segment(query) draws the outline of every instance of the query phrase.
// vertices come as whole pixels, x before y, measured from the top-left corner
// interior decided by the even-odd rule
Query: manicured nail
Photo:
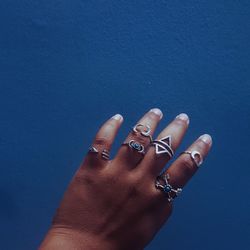
[[[210,135],[206,134],[203,135],[198,138],[207,144],[211,146],[212,144],[212,137]]]
[[[123,117],[119,114],[117,114],[113,116],[112,119],[119,121],[123,120]]]
[[[163,114],[161,110],[157,108],[154,108],[149,111],[152,112],[159,116],[160,118],[160,120],[163,116]]]
[[[178,115],[177,114],[176,118],[184,121],[188,123],[186,124],[189,124],[189,118],[187,114],[183,113],[182,113]]]

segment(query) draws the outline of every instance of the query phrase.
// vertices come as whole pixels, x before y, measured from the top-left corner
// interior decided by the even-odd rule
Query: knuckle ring
[[[106,160],[109,160],[110,157],[109,152],[108,150],[104,149],[101,154],[102,158]]]
[[[103,149],[101,153],[101,157],[105,160],[109,160],[110,156],[109,151],[105,149]],[[93,146],[92,145],[89,149],[89,152],[92,153],[98,154],[99,153],[98,149]]]
[[[125,142],[121,144],[123,145],[127,145],[134,150],[138,152],[138,153],[145,154],[145,147],[141,144],[138,142],[134,140],[130,140],[129,142]]]
[[[193,151],[185,151],[180,154],[186,154],[190,155],[190,156],[192,160],[196,166],[196,167],[200,167],[200,166],[203,162],[203,158],[200,152],[199,152],[195,150]]]
[[[178,196],[182,191],[182,189],[180,188],[176,188],[176,189],[171,186],[168,181],[169,181],[170,177],[169,174],[163,174],[165,175],[161,175],[157,176],[155,183],[155,187],[158,189],[160,189],[163,193],[167,195],[167,198],[169,202],[172,202],[174,198]]]
[[[171,146],[171,135],[167,135],[167,136],[162,138],[158,140],[153,140],[152,143],[155,147],[155,151],[157,155],[161,154],[166,153],[171,157],[173,157],[174,153],[174,152]]]
[[[98,153],[98,150],[93,146],[92,145],[89,149],[89,152],[92,153]]]

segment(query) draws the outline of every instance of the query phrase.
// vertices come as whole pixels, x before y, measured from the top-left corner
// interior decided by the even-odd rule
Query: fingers
[[[159,135],[156,140],[155,145],[150,147],[148,151],[140,165],[138,169],[146,173],[150,173],[154,176],[158,175],[169,160],[172,156],[171,154],[175,151],[180,144],[184,136],[189,124],[189,118],[186,114],[182,113],[175,118]],[[164,142],[168,144],[166,147],[161,142],[161,138],[166,138]]]
[[[191,153],[196,151],[201,155],[195,155],[194,154],[195,158],[191,158],[193,157],[188,153],[181,154],[177,159],[169,168],[166,172],[169,174],[170,178],[169,183],[174,187],[179,187],[181,188],[188,182],[198,169],[199,167],[197,163],[202,162],[202,158],[203,160],[207,155],[212,145],[212,139],[210,135],[205,134],[198,138],[185,152],[189,152]]]
[[[116,159],[124,165],[126,164],[129,168],[134,168],[138,163],[144,157],[144,153],[147,148],[151,142],[151,138],[159,122],[162,118],[163,114],[162,114],[161,110],[154,108],[156,109],[152,109],[143,116],[138,122],[136,127],[130,133],[126,139],[125,142],[120,149],[117,154]]]
[[[86,160],[90,162],[90,163],[99,164],[105,164],[109,159],[109,153],[114,140],[119,129],[123,121],[123,117],[119,114],[116,115],[112,117],[103,124],[97,133],[91,147],[90,147]]]

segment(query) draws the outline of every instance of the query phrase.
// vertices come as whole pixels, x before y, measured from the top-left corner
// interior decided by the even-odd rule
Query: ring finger
[[[171,166],[165,172],[156,178],[155,187],[156,187],[155,191],[158,191],[159,196],[161,200],[166,198],[170,202],[177,196],[181,193],[182,189],[195,173],[201,164],[208,153],[210,149],[212,144],[212,137],[206,134],[197,139],[187,150],[183,152]]]

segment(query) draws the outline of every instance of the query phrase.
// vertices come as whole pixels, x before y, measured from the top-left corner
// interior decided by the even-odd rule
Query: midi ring
[[[98,150],[93,146],[92,145],[89,149],[89,152],[92,153],[98,153]]]
[[[169,158],[173,157],[174,153],[174,152],[171,146],[171,135],[167,135],[167,136],[162,138],[158,140],[153,140],[152,144],[155,146],[155,151],[157,155],[161,154],[166,153],[171,157]]]
[[[203,162],[203,158],[199,151],[193,150],[195,151],[185,151],[180,154],[189,154],[192,160],[196,166],[196,167],[200,167],[200,166]]]
[[[145,149],[143,145],[138,142],[134,140],[130,140],[129,142],[125,142],[121,144],[123,145],[127,145],[134,150],[136,150],[138,153],[145,154]]]
[[[159,189],[167,195],[167,198],[169,202],[172,202],[174,198],[178,196],[182,191],[182,189],[180,188],[176,188],[176,189],[171,186],[168,181],[169,181],[170,177],[169,174],[163,174],[165,175],[161,175],[157,176],[155,183],[155,186],[158,190]]]
[[[133,132],[138,133],[139,133],[144,136],[147,137],[149,137],[150,138],[150,142],[152,142],[152,137],[150,133],[151,131],[151,129],[149,125],[137,124],[133,127]]]
[[[105,160],[109,160],[110,156],[109,151],[105,149],[103,149],[101,153],[101,157]],[[98,149],[93,146],[92,145],[89,149],[90,154],[91,153],[95,153],[98,154],[99,153]]]

